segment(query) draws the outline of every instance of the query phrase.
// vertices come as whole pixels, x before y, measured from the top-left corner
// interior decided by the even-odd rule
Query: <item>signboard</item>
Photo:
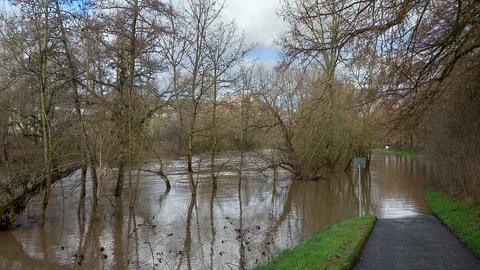
[[[361,169],[367,168],[366,167],[366,158],[364,157],[354,157],[353,162],[353,167],[354,169],[358,169],[358,192],[359,212],[359,216],[362,216],[362,187],[361,182],[362,184],[361,177]]]
[[[364,157],[354,157],[353,162],[353,167],[356,168],[366,168],[366,158]]]

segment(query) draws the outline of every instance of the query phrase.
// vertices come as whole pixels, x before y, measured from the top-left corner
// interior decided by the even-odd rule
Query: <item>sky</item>
[[[272,67],[276,64],[280,57],[280,48],[275,45],[275,40],[279,38],[282,33],[288,28],[281,18],[278,18],[277,13],[281,7],[280,0],[225,0],[225,6],[222,15],[225,21],[229,22],[233,20],[238,26],[241,31],[244,31],[247,44],[256,44],[255,49],[250,53],[249,58],[257,60],[265,66]],[[7,0],[0,0],[0,9],[8,11],[11,7]]]
[[[287,29],[285,22],[276,16],[281,7],[280,0],[226,0],[223,16],[228,21],[234,20],[238,26],[245,34],[246,42],[258,44],[249,56],[256,59],[266,66],[272,66],[276,63],[280,56],[280,48],[276,46],[274,41],[279,38],[282,33]]]

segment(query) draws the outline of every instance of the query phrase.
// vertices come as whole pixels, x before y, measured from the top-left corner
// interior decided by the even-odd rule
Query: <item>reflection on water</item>
[[[174,175],[171,192],[165,193],[164,182],[157,176],[145,174],[138,179],[138,194],[135,208],[129,208],[129,202],[106,195],[97,211],[91,210],[91,198],[87,197],[84,202],[79,202],[77,177],[73,176],[54,188],[49,206],[45,229],[31,224],[38,218],[27,211],[19,221],[19,228],[9,232],[0,232],[0,269],[246,269],[270,260],[280,250],[296,245],[328,225],[358,214],[358,191],[355,171],[350,174],[338,173],[330,180],[315,182],[292,182],[285,172],[281,172],[277,181],[253,173],[254,164],[249,164],[241,179],[233,173],[220,174],[217,190],[213,190],[208,179],[209,172],[199,176],[198,196],[191,197],[182,166],[174,162],[169,173]],[[372,160],[370,170],[362,172],[362,211],[386,218],[408,216],[429,212],[421,191],[429,185],[430,167],[426,162],[408,158],[378,155]],[[30,205],[29,209],[39,209],[41,199],[39,195]],[[113,190],[114,179],[107,181],[105,190]]]

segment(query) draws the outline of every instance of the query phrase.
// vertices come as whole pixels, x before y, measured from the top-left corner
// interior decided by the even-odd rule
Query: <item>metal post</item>
[[[361,177],[361,170],[362,168],[366,168],[366,158],[364,157],[354,157],[353,162],[354,163],[353,168],[358,167],[358,195],[359,213],[358,211],[359,216],[362,216],[362,196]]]
[[[359,163],[358,168],[358,188],[359,204],[359,216],[363,215],[362,214],[361,203],[362,205],[361,194],[362,193],[361,186],[361,166]]]

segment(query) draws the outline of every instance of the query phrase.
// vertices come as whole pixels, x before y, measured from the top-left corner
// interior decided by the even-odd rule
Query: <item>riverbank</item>
[[[410,157],[412,156],[416,156],[418,151],[413,148],[409,147],[405,147],[403,148],[397,148],[399,149],[391,148],[385,149],[384,152],[387,155],[398,155]]]
[[[283,252],[270,263],[256,268],[257,270],[280,269],[350,269],[353,265],[358,255],[374,225],[376,220],[376,216],[364,216],[349,219],[340,223],[329,226],[319,233],[310,239],[291,249]]]
[[[455,233],[458,238],[468,247],[479,255],[480,255],[480,204],[470,204],[460,198],[453,197],[445,193],[434,190],[428,190],[425,194],[426,199],[434,214]]]

